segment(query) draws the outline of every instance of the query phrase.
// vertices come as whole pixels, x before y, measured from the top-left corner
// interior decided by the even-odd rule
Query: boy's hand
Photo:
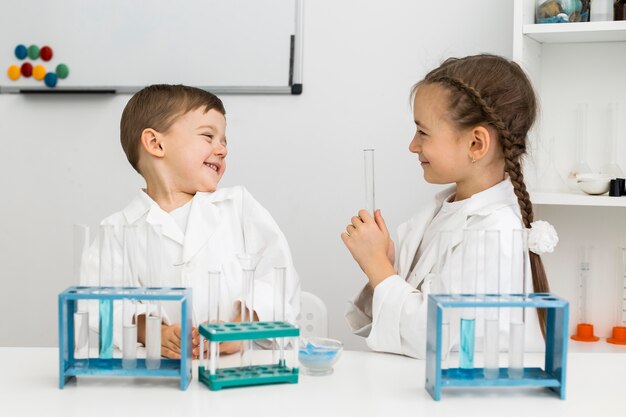
[[[344,243],[368,278],[372,287],[374,287],[390,276],[395,274],[393,267],[395,252],[394,246],[383,218],[379,210],[376,210],[374,219],[366,210],[360,210],[357,216],[352,217],[351,222],[341,236]]]
[[[179,324],[169,325],[163,324],[161,328],[161,353],[163,357],[171,359],[180,359],[180,355],[181,351],[180,349],[181,341],[181,329]]]

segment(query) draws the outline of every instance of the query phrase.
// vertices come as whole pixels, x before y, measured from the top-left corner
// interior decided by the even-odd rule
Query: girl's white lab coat
[[[223,321],[233,320],[238,312],[238,305],[242,292],[242,271],[236,255],[242,253],[257,253],[262,256],[255,273],[253,308],[261,321],[273,320],[274,276],[274,267],[287,267],[285,319],[293,321],[299,312],[300,304],[300,284],[285,237],[269,213],[242,187],[221,188],[212,193],[198,193],[192,198],[186,230],[184,234],[171,216],[163,210],[143,191],[123,210],[103,220],[100,224],[115,226],[116,267],[122,264],[123,225],[145,226],[150,225],[161,225],[163,249],[161,268],[162,287],[191,287],[193,291],[193,322],[195,326],[206,321],[208,313],[208,271],[217,269],[222,271],[219,319]],[[97,238],[84,256],[81,271],[82,285],[98,285],[99,273],[99,243]],[[180,323],[180,302],[163,302],[163,318],[166,323]],[[121,305],[116,305],[114,315],[114,344],[121,347]],[[141,286],[155,285],[147,280],[145,256],[140,259],[138,267],[138,279]],[[90,303],[90,327],[97,331],[97,304]],[[115,282],[102,284],[118,286],[123,285],[121,274],[116,274]],[[140,243],[139,253],[145,254],[145,231]],[[140,304],[138,314],[143,312]]]
[[[346,318],[354,334],[366,337],[367,344],[372,350],[401,354],[417,358],[425,358],[427,317],[427,299],[430,292],[444,292],[449,289],[443,288],[438,276],[433,273],[437,260],[437,241],[424,249],[411,274],[409,270],[427,227],[442,206],[455,192],[455,186],[439,193],[430,205],[398,228],[398,248],[395,269],[397,273],[377,285],[373,292],[368,283],[347,306]],[[510,283],[512,230],[523,228],[518,202],[508,176],[504,181],[472,197],[450,220],[444,230],[459,231],[464,229],[487,230],[501,230],[501,293],[509,293]],[[540,331],[536,312],[526,316],[526,348],[532,350],[541,350],[543,341]],[[500,314],[500,347],[508,345],[508,312],[504,308]],[[460,292],[460,261],[453,264],[452,285],[456,292]],[[476,344],[479,349],[482,342],[482,315],[477,312],[476,329],[477,335]],[[451,319],[450,347],[458,343],[458,328]],[[462,233],[455,233],[450,244],[454,255],[462,239]],[[532,292],[532,279],[526,279],[526,290]],[[416,289],[423,280],[420,291]]]

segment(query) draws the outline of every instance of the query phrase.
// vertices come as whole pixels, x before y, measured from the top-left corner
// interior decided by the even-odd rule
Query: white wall
[[[287,235],[304,288],[323,297],[330,313],[330,336],[344,341],[349,349],[365,348],[363,340],[350,334],[343,318],[345,303],[366,281],[338,237],[354,212],[364,205],[362,148],[376,147],[377,203],[393,229],[439,189],[425,184],[416,157],[406,150],[414,130],[409,102],[410,87],[445,57],[488,52],[511,56],[512,30],[512,2],[499,0],[455,1],[350,1],[317,0],[305,2],[304,93],[300,96],[223,96],[227,110],[230,166],[222,185],[243,184],[268,208]],[[130,96],[4,96],[0,96],[0,158],[3,219],[0,223],[0,260],[2,267],[0,298],[0,346],[54,346],[57,342],[57,294],[72,283],[72,224],[81,222],[95,225],[101,218],[123,207],[143,183],[127,163],[118,142],[119,115]]]

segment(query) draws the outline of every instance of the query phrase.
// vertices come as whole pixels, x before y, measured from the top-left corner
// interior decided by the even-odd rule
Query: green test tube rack
[[[279,361],[271,364],[233,367],[229,368],[218,368],[213,366],[208,369],[203,365],[202,356],[198,372],[200,382],[204,383],[212,392],[224,388],[283,383],[298,383],[298,371],[296,357],[292,367],[287,366],[286,361]],[[287,322],[279,321],[263,321],[259,322],[215,323],[199,325],[202,347],[205,339],[209,342],[209,351],[213,352],[212,362],[219,351],[219,343],[226,342],[249,340],[277,339],[281,338],[292,339],[294,352],[297,352],[297,340],[299,336],[299,328]]]

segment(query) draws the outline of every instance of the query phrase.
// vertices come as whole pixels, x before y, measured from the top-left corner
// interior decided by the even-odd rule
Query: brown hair
[[[524,227],[529,228],[534,217],[532,204],[525,184],[521,163],[522,156],[526,153],[527,135],[536,118],[538,104],[531,82],[518,64],[498,56],[484,54],[462,58],[449,58],[439,67],[428,73],[425,78],[413,87],[413,93],[420,85],[436,83],[443,86],[450,92],[449,115],[451,120],[460,130],[483,124],[490,125],[495,129],[504,154],[505,162],[505,171],[510,177],[519,204]],[[539,255],[529,252],[534,292],[549,292],[547,276],[543,264]],[[541,329],[545,336],[546,311],[541,308],[538,312]]]
[[[172,126],[179,117],[191,111],[204,107],[206,112],[214,109],[225,115],[225,109],[221,100],[210,92],[193,87],[178,85],[157,84],[146,87],[134,94],[127,104],[123,111],[120,123],[120,136],[121,144],[129,162],[137,172],[141,173],[138,166],[139,158],[140,138],[144,129],[149,128],[164,133]]]

